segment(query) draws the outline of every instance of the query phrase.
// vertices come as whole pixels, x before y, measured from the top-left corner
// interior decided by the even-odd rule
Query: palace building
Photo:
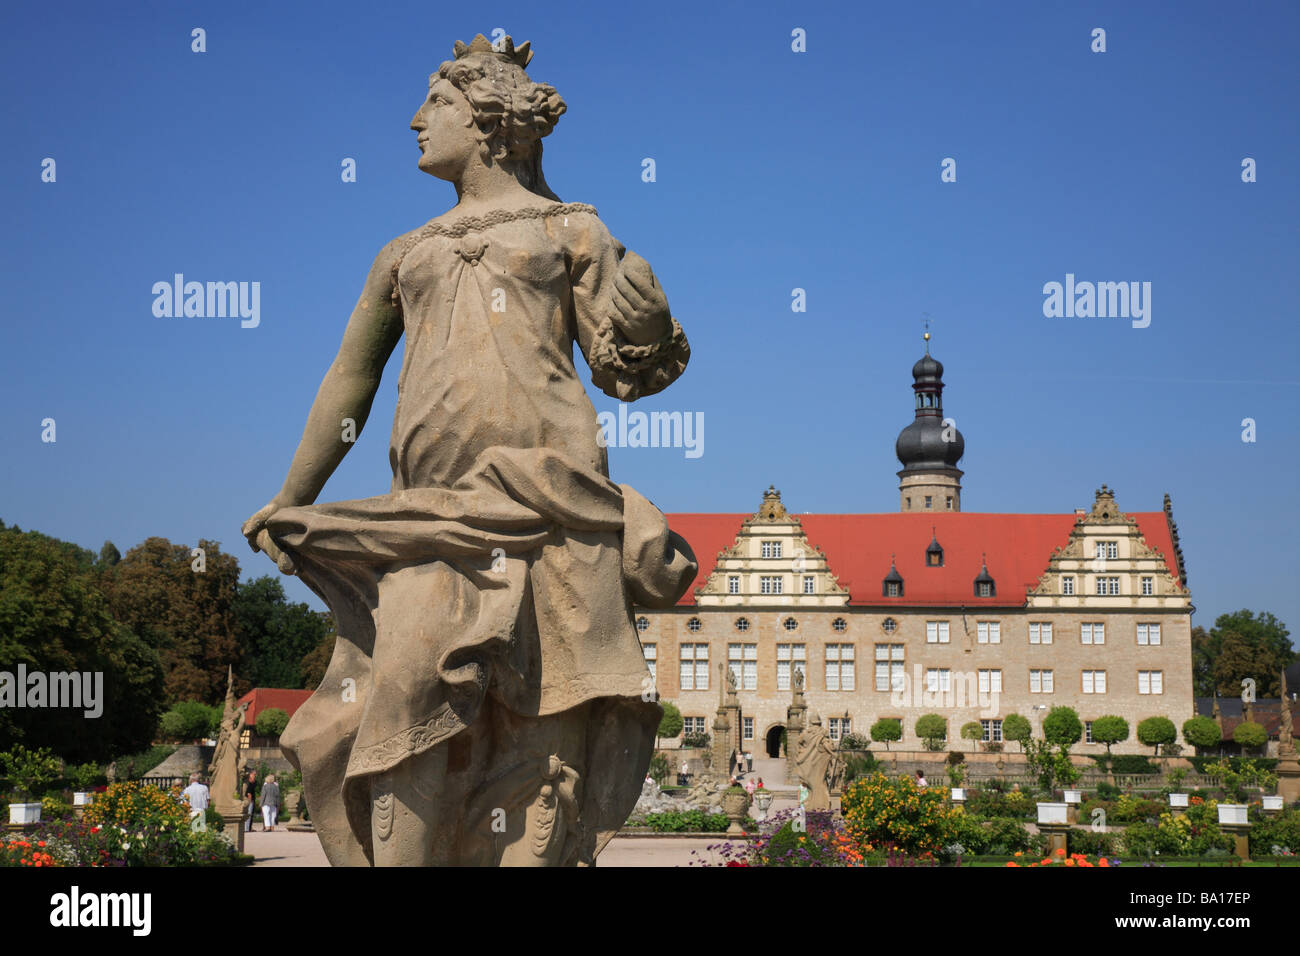
[[[1002,742],[1002,718],[1014,712],[1029,719],[1036,737],[1051,706],[1072,706],[1086,725],[1077,753],[1103,752],[1091,738],[1091,721],[1112,713],[1128,720],[1131,736],[1113,752],[1147,752],[1135,737],[1139,720],[1167,716],[1178,727],[1195,713],[1191,667],[1191,599],[1168,494],[1161,511],[1122,512],[1114,492],[1103,484],[1090,507],[1059,514],[987,514],[962,511],[961,483],[964,439],[942,412],[943,366],[929,354],[928,332],[925,355],[913,366],[915,418],[898,437],[900,505],[897,514],[793,514],[771,486],[753,514],[669,514],[669,525],[690,543],[701,563],[693,589],[671,610],[634,610],[644,653],[662,699],[676,703],[686,720],[686,732],[711,733],[728,670],[734,677],[741,716],[741,744],[759,756],[778,757],[796,670],[803,673],[804,696],[834,739],[851,732],[865,736],[879,718],[899,718],[903,735],[895,749],[921,750],[914,728],[919,716],[937,712],[948,719],[948,749],[970,749],[958,736],[961,726],[978,720],[984,743]]]

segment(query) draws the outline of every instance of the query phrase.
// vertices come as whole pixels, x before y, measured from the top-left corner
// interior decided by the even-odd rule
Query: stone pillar
[[[1221,830],[1233,837],[1234,841],[1234,854],[1243,862],[1250,862],[1249,853],[1249,835],[1250,829],[1249,825],[1244,826],[1237,824],[1220,824]]]
[[[1038,823],[1038,830],[1048,837],[1048,847],[1045,856],[1055,857],[1058,849],[1068,852],[1067,845],[1067,836],[1071,826],[1067,824],[1050,824]]]

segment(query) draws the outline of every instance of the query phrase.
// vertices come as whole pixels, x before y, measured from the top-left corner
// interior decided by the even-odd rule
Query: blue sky
[[[1172,494],[1199,624],[1238,607],[1273,610],[1294,628],[1300,623],[1296,550],[1300,392],[1298,359],[1297,8],[1289,3],[1050,4],[466,4],[462,15],[436,4],[66,3],[8,5],[0,22],[6,141],[0,160],[6,300],[0,352],[0,518],[95,548],[110,538],[124,551],[147,536],[220,540],[255,575],[274,571],[239,538],[240,523],[279,489],[310,405],[374,255],[387,240],[450,208],[452,188],[419,172],[410,118],[454,41],[499,28],[534,45],[531,77],[555,85],[570,107],[545,146],[546,178],[564,200],[593,203],[614,235],[651,261],[694,348],[686,376],[637,408],[703,413],[705,454],[689,460],[681,449],[611,449],[611,471],[669,511],[751,511],[771,483],[795,512],[896,511],[895,436],[913,415],[909,373],[927,314],[947,384],[945,409],[966,436],[964,510],[1062,512],[1088,505],[1104,481],[1127,511],[1154,511]],[[155,318],[151,287],[179,272],[192,279],[261,282],[261,325],[242,329],[238,319]],[[1042,286],[1070,273],[1080,280],[1151,282],[1151,326],[1138,330],[1123,318],[1044,318]],[[397,358],[392,360],[365,431],[320,500],[384,493]],[[356,159],[358,182],[341,183],[342,158]],[[41,419],[56,419],[57,443],[41,443]],[[939,182],[944,157],[957,160],[957,182]],[[1242,158],[1257,160],[1258,182],[1241,182]],[[191,53],[192,28],[206,29],[207,53]],[[1090,52],[1092,28],[1106,29],[1106,53]],[[56,159],[57,182],[41,182],[43,158]],[[793,288],[806,289],[807,312],[791,312]],[[791,51],[793,29],[806,30],[807,52]],[[1245,417],[1256,419],[1257,441],[1241,441]],[[656,182],[641,181],[645,157],[656,160]],[[320,604],[294,579],[290,594]],[[616,405],[591,389],[598,412]]]

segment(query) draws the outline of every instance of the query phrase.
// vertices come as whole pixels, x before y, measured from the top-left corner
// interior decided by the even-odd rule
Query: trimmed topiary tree
[[[1076,712],[1071,707],[1059,706],[1051,709],[1043,722],[1044,738],[1050,743],[1060,746],[1068,747],[1078,742],[1083,735],[1083,726]]]
[[[1130,725],[1124,718],[1114,715],[1106,715],[1092,721],[1092,736],[1095,742],[1105,744],[1107,751],[1107,756],[1110,756],[1112,745],[1127,740],[1130,735]]]
[[[982,724],[978,721],[971,721],[964,724],[960,730],[960,734],[963,739],[972,741],[972,750],[977,749],[979,741],[983,738],[983,729]]]
[[[932,713],[924,715],[917,720],[915,727],[915,734],[924,741],[927,749],[932,751],[938,750],[947,737],[947,721],[942,715]]]
[[[1026,743],[1032,738],[1032,727],[1028,719],[1016,713],[1010,713],[1003,720],[1003,738],[1020,744],[1022,753],[1025,752]]]
[[[275,738],[281,736],[289,721],[289,715],[281,708],[269,708],[259,713],[256,723],[256,731],[259,736]]]
[[[1262,725],[1253,721],[1243,721],[1234,728],[1233,739],[1243,750],[1263,747],[1267,741],[1267,733]]]
[[[1182,727],[1183,739],[1200,751],[1218,747],[1221,741],[1221,732],[1217,721],[1209,717],[1198,716],[1185,721]]]
[[[869,732],[872,741],[885,743],[888,752],[890,742],[901,741],[902,731],[901,721],[894,718],[881,718],[872,725]]]
[[[670,701],[659,701],[664,713],[657,730],[657,736],[672,738],[677,737],[682,731],[685,722],[678,707]]]
[[[1139,722],[1137,730],[1138,739],[1142,744],[1155,747],[1154,755],[1159,757],[1159,748],[1161,744],[1174,743],[1177,737],[1177,730],[1172,721],[1164,717],[1150,717]]]

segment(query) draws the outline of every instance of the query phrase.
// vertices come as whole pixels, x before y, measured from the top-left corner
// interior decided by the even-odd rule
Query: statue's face
[[[430,85],[428,96],[412,120],[411,129],[417,131],[417,142],[422,150],[418,165],[421,170],[448,181],[458,181],[469,163],[477,157],[478,145],[474,130],[472,109],[466,97],[453,85],[444,79],[436,78]]]

